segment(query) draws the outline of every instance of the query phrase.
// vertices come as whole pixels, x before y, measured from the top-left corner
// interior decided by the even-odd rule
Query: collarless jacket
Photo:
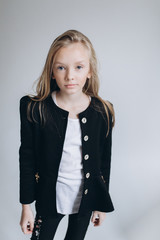
[[[20,133],[21,143],[19,149],[19,167],[20,173],[19,178],[20,188],[19,201],[23,204],[29,204],[35,201],[35,208],[37,213],[42,216],[57,216],[56,199],[56,183],[58,175],[58,171],[62,154],[68,118],[69,112],[56,105],[53,100],[51,94],[50,94],[44,101],[44,108],[47,113],[47,121],[44,127],[40,123],[40,115],[38,109],[38,104],[35,105],[34,112],[34,117],[37,122],[30,122],[27,118],[27,104],[30,100],[28,96],[26,95],[21,98],[19,107],[20,113]],[[82,140],[82,160],[84,176],[84,184],[81,202],[78,214],[80,216],[90,210],[95,211],[110,212],[114,210],[111,198],[109,192],[109,186],[111,163],[112,131],[111,125],[112,121],[111,115],[109,112],[110,122],[110,126],[109,135],[106,137],[108,127],[106,115],[101,113],[100,110],[104,113],[104,109],[102,103],[95,97],[91,97],[91,101],[89,106],[84,111],[79,113],[78,117],[80,122]]]

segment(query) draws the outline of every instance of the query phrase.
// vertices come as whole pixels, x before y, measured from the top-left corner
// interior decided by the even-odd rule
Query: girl
[[[69,30],[64,33],[55,39],[50,48],[43,71],[39,79],[37,86],[37,96],[24,95],[20,100],[21,138],[21,144],[19,150],[20,182],[20,202],[22,205],[22,211],[20,223],[22,230],[25,234],[32,234],[30,239],[49,240],[53,239],[60,221],[65,215],[69,215],[68,227],[65,236],[65,240],[80,240],[84,239],[89,223],[90,219],[94,226],[100,226],[106,216],[106,212],[110,212],[114,210],[111,198],[109,192],[109,185],[111,161],[112,129],[115,123],[115,116],[112,102],[103,100],[98,94],[99,88],[99,81],[97,71],[97,62],[95,52],[90,41],[85,35],[78,31],[74,30]],[[34,218],[30,205],[35,200],[36,217]]]

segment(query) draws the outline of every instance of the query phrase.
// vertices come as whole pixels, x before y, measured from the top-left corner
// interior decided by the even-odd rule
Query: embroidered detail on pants
[[[40,233],[42,221],[41,216],[36,216],[34,223],[34,228],[32,233],[32,237],[29,239],[34,240],[38,240],[40,236]]]

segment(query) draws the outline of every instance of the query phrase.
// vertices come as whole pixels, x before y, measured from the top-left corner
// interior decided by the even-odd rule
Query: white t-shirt
[[[57,212],[63,214],[69,214],[78,213],[82,196],[82,194],[84,179],[82,160],[82,153],[81,132],[79,119],[75,119],[71,118],[68,117],[68,122],[66,132],[63,149],[62,156],[60,163],[58,174],[58,176],[56,186],[56,196]],[[52,93],[52,98],[56,105],[58,106],[56,99],[56,91],[55,91],[53,92]]]

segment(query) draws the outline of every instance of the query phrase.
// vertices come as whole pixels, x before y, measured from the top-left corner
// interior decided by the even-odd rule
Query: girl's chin
[[[61,92],[67,92],[65,93],[69,92],[68,93],[70,92],[75,93],[81,91],[82,91],[83,87],[82,89],[78,84],[73,87],[70,87],[64,86],[61,88],[60,89]]]

